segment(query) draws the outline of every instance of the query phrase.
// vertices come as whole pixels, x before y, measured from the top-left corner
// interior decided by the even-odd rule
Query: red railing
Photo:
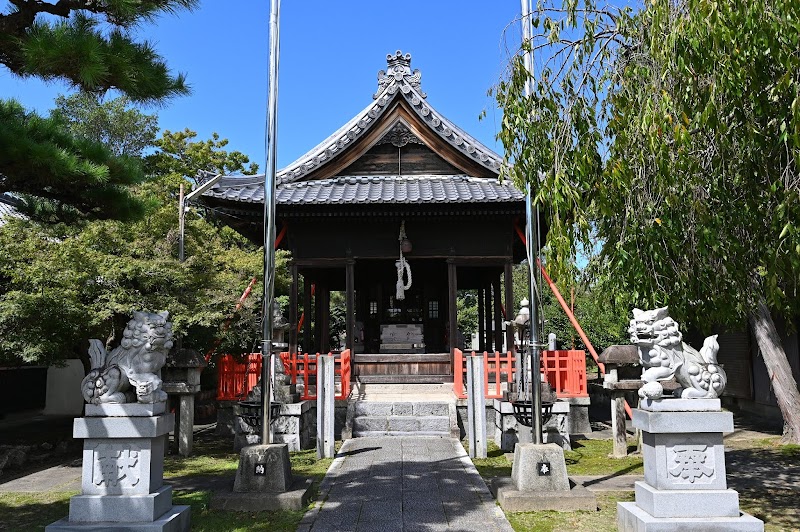
[[[244,400],[260,379],[262,363],[261,353],[248,354],[241,362],[230,355],[223,355],[218,361],[218,375],[217,400],[224,401],[235,401]],[[316,400],[317,358],[319,354],[302,354],[283,352],[280,356],[286,372],[290,376],[292,384],[303,384],[301,400]],[[351,374],[351,359],[349,349],[334,355],[335,377],[338,392],[335,399],[347,399],[350,390]]]
[[[509,383],[513,381],[514,369],[514,357],[512,351],[502,354],[497,351],[491,354],[484,351],[484,387],[486,399],[502,398],[503,394],[502,383]],[[466,379],[466,358],[461,350],[455,348],[454,359],[454,394],[460,398],[466,398],[467,396],[464,386]]]
[[[558,397],[562,398],[581,397],[588,397],[588,393],[585,360],[585,352],[576,350],[541,351],[541,367],[547,381],[554,389]],[[509,351],[505,355],[498,352],[491,354],[484,352],[484,381],[485,395],[487,399],[502,398],[503,392],[501,384],[505,382],[512,382],[514,373],[514,358],[513,353]],[[456,349],[454,355],[454,394],[461,399],[467,397],[464,385],[466,378],[466,358],[461,350]]]
[[[301,354],[284,352],[280,354],[286,372],[291,378],[292,384],[303,384],[301,399],[306,400],[316,400],[317,366],[317,358],[319,354]],[[340,353],[329,353],[334,356],[335,382],[338,392],[334,398],[343,400],[349,397],[351,376],[351,361],[350,350],[345,350]]]
[[[548,382],[554,389],[559,398],[588,397],[586,369],[586,356],[584,350],[557,350],[553,351],[543,350],[541,354],[541,366]]]
[[[233,401],[244,400],[249,392],[255,387],[261,375],[262,359],[261,353],[253,353],[245,356],[241,362],[231,355],[222,355],[218,361],[218,371],[217,400],[224,401]]]

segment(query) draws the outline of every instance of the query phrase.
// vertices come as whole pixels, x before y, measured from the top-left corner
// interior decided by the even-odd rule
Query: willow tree
[[[500,136],[511,164],[507,174],[519,183],[532,179],[536,203],[549,214],[550,229],[546,254],[551,271],[566,272],[578,249],[595,250],[592,266],[595,279],[625,303],[646,306],[669,305],[676,318],[703,328],[749,322],[765,362],[784,421],[784,441],[800,442],[800,395],[772,316],[791,317],[800,308],[800,179],[797,160],[800,144],[800,11],[793,0],[755,0],[748,2],[689,0],[654,0],[638,11],[599,7],[590,0],[565,3],[541,2],[532,16],[533,38],[522,47],[534,55],[535,72],[527,72],[520,55],[512,60],[510,74],[495,91],[504,113]],[[531,80],[532,92],[526,96],[524,86]]]
[[[0,11],[0,66],[13,75],[65,82],[73,88],[100,97],[110,90],[118,91],[134,103],[159,104],[189,91],[183,74],[172,74],[151,43],[135,39],[130,30],[158,15],[196,6],[198,0],[9,0]],[[143,212],[143,205],[130,194],[129,186],[144,179],[139,163],[91,139],[77,138],[65,132],[63,121],[55,117],[43,117],[25,110],[18,101],[0,101],[0,192],[12,192],[23,200],[23,208],[28,214],[53,221],[83,217],[106,218],[134,218]]]

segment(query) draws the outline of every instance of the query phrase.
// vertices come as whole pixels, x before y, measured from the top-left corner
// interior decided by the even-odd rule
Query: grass
[[[208,491],[192,491],[176,490],[173,495],[173,504],[191,506],[192,531],[242,532],[273,531],[295,531],[306,510],[298,511],[263,512],[227,512],[210,509],[212,493]],[[50,492],[46,493],[0,493],[0,531],[20,531],[43,530],[45,526],[69,514],[69,498],[78,492]],[[233,451],[231,439],[198,434],[194,443],[193,456],[187,458],[171,455],[165,458],[164,475],[166,482],[171,478],[200,478],[221,477],[233,479],[238,467],[239,454]],[[312,492],[315,496],[319,483],[334,459],[317,459],[314,449],[290,453],[293,475],[310,477],[315,480]],[[341,446],[341,442],[337,442],[336,451]]]
[[[612,448],[612,440],[578,440],[573,442],[573,450],[564,452],[567,471],[570,476],[600,475],[643,474],[643,465],[641,455],[630,455],[625,458],[617,459],[609,458]],[[494,442],[490,441],[488,445],[487,459],[472,459],[481,476],[487,479],[493,477],[511,476],[512,463],[505,454]]]
[[[617,516],[616,516],[617,502],[632,501],[634,497],[632,492],[602,492],[597,494],[598,511],[593,512],[589,511],[567,512],[545,511],[527,513],[507,514],[510,522],[515,531],[536,532],[609,532],[616,531]]]

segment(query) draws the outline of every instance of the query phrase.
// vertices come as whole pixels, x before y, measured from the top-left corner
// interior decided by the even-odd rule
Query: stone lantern
[[[178,451],[181,456],[189,456],[192,450],[195,394],[200,391],[200,374],[207,364],[203,357],[197,351],[189,349],[182,349],[170,354],[162,371],[163,390],[168,394],[169,407],[175,408],[176,417],[178,421],[175,428],[175,439],[177,443]]]

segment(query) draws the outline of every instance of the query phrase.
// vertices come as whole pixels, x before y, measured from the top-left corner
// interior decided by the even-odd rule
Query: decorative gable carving
[[[391,144],[399,148],[411,143],[418,144],[424,144],[404,123],[397,121],[390,129],[376,144],[378,145],[387,144]]]

